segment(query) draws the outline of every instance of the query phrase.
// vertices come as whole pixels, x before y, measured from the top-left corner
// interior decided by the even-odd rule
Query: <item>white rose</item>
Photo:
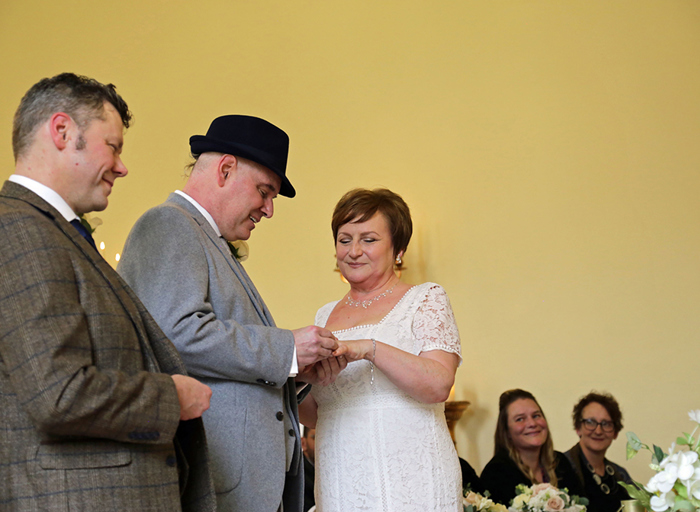
[[[478,510],[487,510],[493,505],[493,501],[489,498],[485,497],[482,497],[479,504],[478,505]]]
[[[674,503],[674,497],[673,493],[664,493],[659,496],[652,496],[650,502],[651,507],[654,512],[663,512],[670,508]]]
[[[696,422],[700,424],[700,409],[695,409],[697,410],[690,410],[688,414],[691,420]]]
[[[512,505],[513,507],[517,507],[518,509],[522,509],[523,506],[529,502],[529,496],[524,494],[520,494],[514,498]]]
[[[671,491],[677,479],[678,475],[678,466],[674,463],[669,463],[662,472],[657,473],[654,478],[656,478],[656,486],[658,490],[662,493],[667,493]]]
[[[687,480],[692,477],[695,471],[694,465],[698,460],[698,454],[693,451],[679,453],[678,464],[678,478],[682,480]]]

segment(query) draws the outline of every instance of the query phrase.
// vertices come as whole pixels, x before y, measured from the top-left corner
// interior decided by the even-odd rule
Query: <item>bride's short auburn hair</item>
[[[378,212],[382,213],[386,219],[391,233],[394,258],[401,252],[406,250],[412,235],[412,222],[409,208],[402,197],[388,189],[378,188],[373,190],[358,188],[349,191],[341,197],[334,210],[331,223],[334,241],[337,241],[337,235],[340,227],[350,222],[364,222],[370,219]]]

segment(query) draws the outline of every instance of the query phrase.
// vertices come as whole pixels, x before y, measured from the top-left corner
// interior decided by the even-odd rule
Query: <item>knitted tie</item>
[[[75,219],[70,222],[78,231],[92,246],[97,251],[96,245],[93,238],[90,233],[83,225],[79,219]]]

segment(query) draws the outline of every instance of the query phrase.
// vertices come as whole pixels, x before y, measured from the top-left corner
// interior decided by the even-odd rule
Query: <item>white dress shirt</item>
[[[69,222],[79,218],[77,215],[60,195],[52,189],[42,184],[35,180],[22,175],[12,174],[8,179],[8,181],[18,184],[32,191],[57,210]]]

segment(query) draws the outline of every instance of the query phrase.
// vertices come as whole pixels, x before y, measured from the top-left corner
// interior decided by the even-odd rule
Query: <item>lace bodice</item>
[[[375,383],[371,384],[369,361],[359,361],[349,364],[333,385],[313,387],[312,394],[318,405],[318,419],[316,433],[316,500],[318,512],[353,512],[358,511],[397,512],[460,511],[461,478],[457,456],[446,426],[443,404],[424,404],[412,398],[398,388],[375,367]],[[392,310],[378,324],[364,325],[333,332],[340,339],[375,339],[416,355],[424,351],[441,350],[461,355],[459,336],[447,295],[439,284],[425,283],[409,289]],[[316,325],[324,326],[337,301],[320,308],[316,317]]]

